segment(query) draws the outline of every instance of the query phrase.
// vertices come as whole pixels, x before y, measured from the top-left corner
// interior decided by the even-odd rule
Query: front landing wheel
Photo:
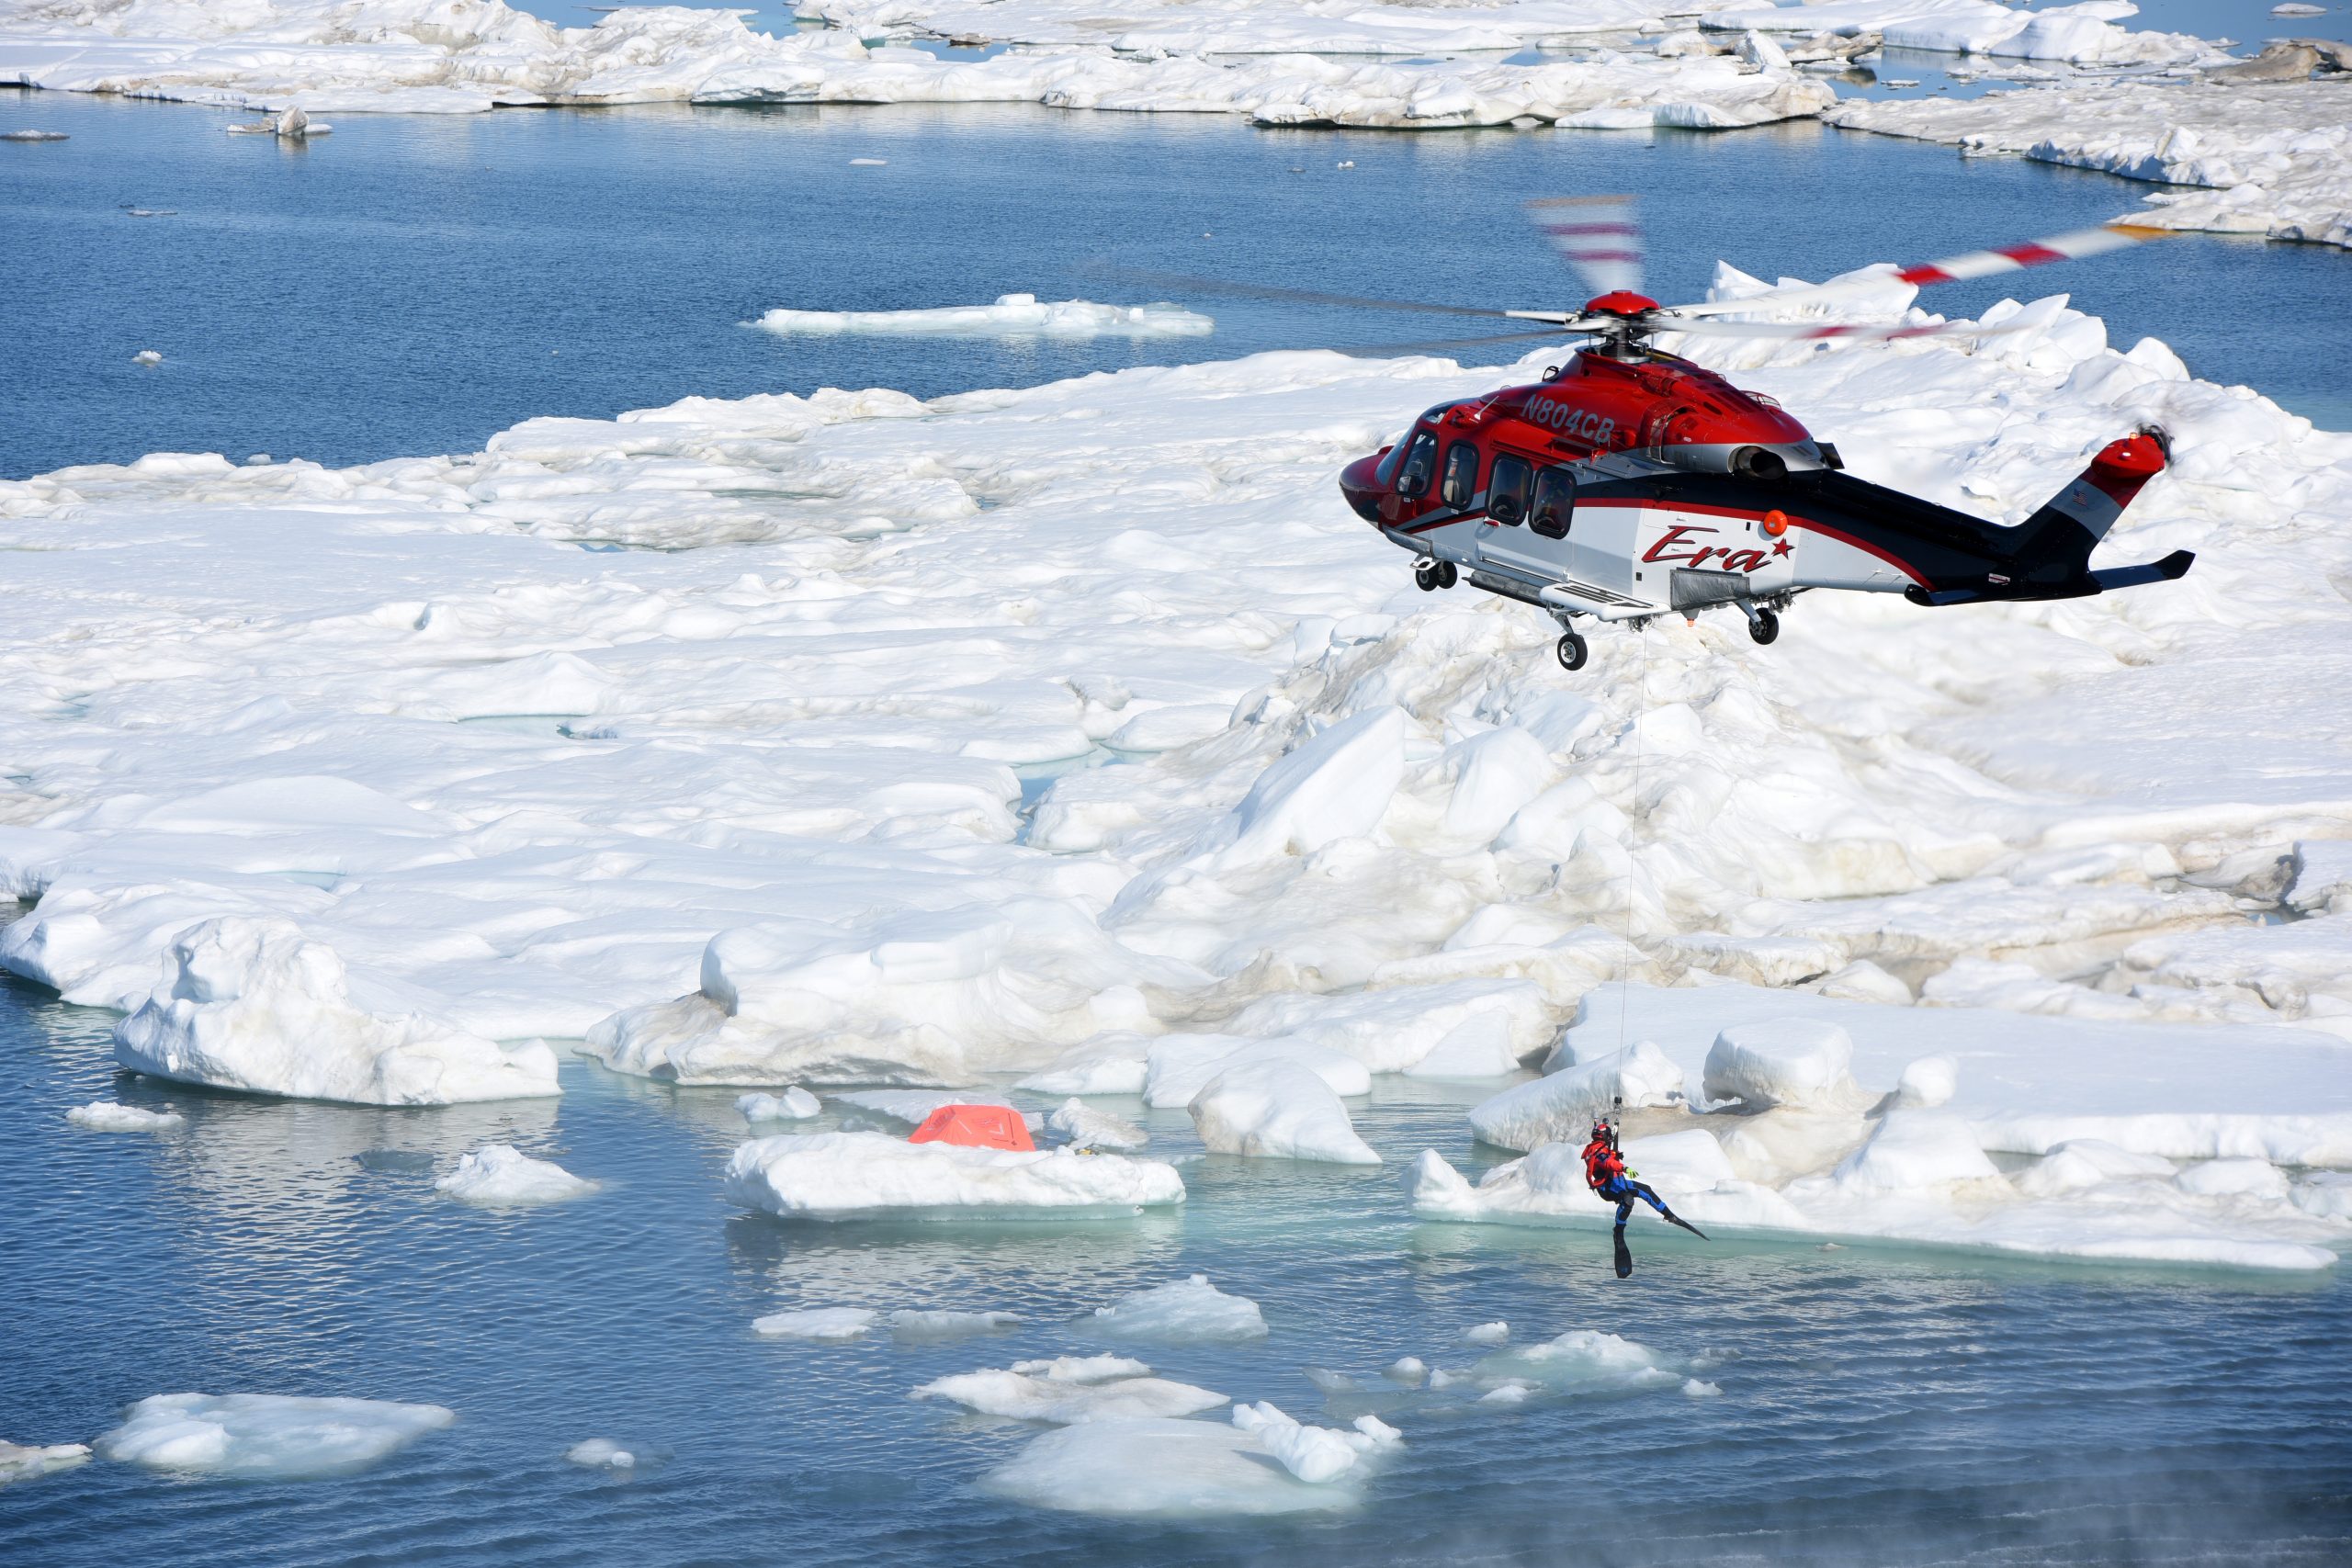
[[[1558,641],[1555,650],[1558,660],[1563,668],[1571,671],[1580,670],[1588,661],[1589,650],[1587,641],[1573,630],[1565,632]]]
[[[1416,563],[1414,570],[1415,584],[1421,592],[1428,592],[1435,591],[1439,584],[1439,577],[1433,562],[1423,560]]]
[[[1440,561],[1436,568],[1437,583],[1440,588],[1450,590],[1455,586],[1458,581],[1458,570],[1454,563],[1448,561]]]
[[[1780,624],[1776,612],[1768,608],[1757,609],[1750,620],[1748,628],[1752,640],[1758,645],[1769,645],[1776,640],[1780,630]]]

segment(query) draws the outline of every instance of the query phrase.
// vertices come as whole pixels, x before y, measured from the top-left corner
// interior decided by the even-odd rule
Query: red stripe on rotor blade
[[[1927,264],[1899,270],[1894,276],[1898,281],[1915,285],[1922,285],[1953,281],[1952,276],[1937,265]]]
[[[1605,261],[1636,262],[1642,259],[1641,253],[1631,251],[1608,251],[1584,250],[1563,247],[1563,254],[1572,260],[1584,262]]]
[[[2022,267],[2071,259],[2067,254],[2036,243],[2025,243],[2015,245],[1996,248],[1996,253],[2017,263]]]
[[[1540,226],[1544,232],[1556,235],[1598,234],[1631,234],[1637,231],[1632,223],[1607,223],[1544,224]]]

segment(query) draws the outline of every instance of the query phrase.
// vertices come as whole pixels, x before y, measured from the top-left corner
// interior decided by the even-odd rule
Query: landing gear
[[[1455,564],[1450,561],[1439,561],[1436,570],[1439,587],[1449,590],[1454,587],[1458,581],[1458,571]]]
[[[1748,607],[1748,628],[1752,640],[1758,645],[1769,645],[1775,641],[1779,634],[1780,623],[1776,613],[1769,608]]]
[[[1453,588],[1458,581],[1458,569],[1450,561],[1432,559],[1417,560],[1414,570],[1416,585],[1423,592]]]
[[[1559,662],[1564,669],[1573,671],[1583,668],[1589,659],[1589,649],[1585,639],[1573,630],[1565,630],[1556,646],[1555,651]]]

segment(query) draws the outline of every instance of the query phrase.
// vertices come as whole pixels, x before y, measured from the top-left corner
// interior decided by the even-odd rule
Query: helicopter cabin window
[[[1409,499],[1420,497],[1428,492],[1436,462],[1437,438],[1432,433],[1422,431],[1412,438],[1397,470],[1395,489],[1397,495]]]
[[[1468,441],[1456,441],[1447,450],[1441,485],[1441,499],[1448,507],[1462,508],[1470,505],[1476,494],[1479,458],[1478,449]]]
[[[1530,515],[1530,525],[1536,534],[1556,539],[1566,537],[1570,525],[1575,503],[1576,483],[1572,471],[1563,467],[1546,467],[1538,477]]]
[[[1508,453],[1497,455],[1488,483],[1487,513],[1496,524],[1515,526],[1525,520],[1533,479],[1533,467],[1527,459]]]

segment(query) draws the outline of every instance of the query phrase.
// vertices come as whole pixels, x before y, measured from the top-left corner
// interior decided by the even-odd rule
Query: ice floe
[[[1146,1146],[1149,1138],[1147,1131],[1111,1113],[1091,1108],[1073,1097],[1046,1117],[1046,1130],[1072,1148],[1119,1153],[1130,1152]]]
[[[1195,1386],[1153,1376],[1150,1366],[1130,1358],[1101,1355],[1016,1362],[1010,1370],[987,1370],[937,1379],[914,1390],[914,1397],[948,1400],[982,1414],[1064,1425],[1119,1418],[1171,1417],[1193,1415],[1228,1404],[1227,1396]]]
[[[1269,1331],[1261,1309],[1255,1301],[1217,1291],[1204,1274],[1193,1274],[1186,1280],[1139,1291],[1096,1310],[1080,1323],[1091,1332],[1111,1337],[1171,1343],[1242,1342],[1264,1338]]]
[[[837,1219],[892,1214],[917,1217],[973,1212],[1124,1214],[1183,1201],[1184,1185],[1173,1168],[1161,1162],[1112,1154],[1086,1154],[1069,1148],[1017,1152],[935,1143],[913,1144],[876,1132],[782,1135],[746,1143],[736,1151],[726,1170],[726,1190],[736,1202],[785,1218]]]
[[[101,1100],[73,1108],[66,1112],[66,1119],[73,1124],[88,1130],[109,1132],[153,1132],[176,1129],[186,1125],[186,1117],[171,1110],[157,1111]]]
[[[1357,1135],[1340,1099],[1316,1074],[1294,1063],[1272,1060],[1238,1064],[1220,1070],[1190,1101],[1188,1109],[1204,1145],[1213,1152],[1356,1165],[1378,1165],[1381,1157]]]
[[[998,1333],[1018,1325],[1019,1315],[1007,1311],[991,1309],[896,1309],[888,1315],[894,1338],[911,1340],[951,1340]]]
[[[1970,153],[2006,153],[2196,189],[2156,192],[2132,220],[2157,227],[2267,235],[2276,238],[2352,246],[2352,81],[2341,78],[2231,85],[2211,81],[2075,83],[1967,99],[1847,100],[1824,117],[1838,125],[1954,144]]]
[[[754,34],[738,13],[673,6],[623,8],[588,28],[559,28],[492,0],[456,12],[434,0],[369,0],[366,40],[355,39],[347,8],[330,0],[257,0],[233,7],[192,7],[166,0],[15,0],[0,16],[0,80],[64,90],[123,93],[267,108],[478,112],[500,104],[1031,102],[1069,108],[1248,114],[1261,123],[1438,129],[1530,119],[1608,128],[1661,125],[1724,129],[1814,114],[1834,100],[1830,89],[1787,68],[1760,70],[1733,58],[1604,51],[1593,58],[1519,65],[1422,60],[1385,63],[1290,52],[1211,59],[1185,45],[1070,43],[956,62],[910,47],[867,44],[852,29]],[[1430,12],[1380,6],[1429,39]],[[1565,19],[1577,9],[1551,0],[1549,15]],[[1452,24],[1455,44],[1473,35]]]
[[[50,1445],[21,1445],[0,1438],[0,1487],[27,1481],[86,1462],[92,1451],[87,1445],[74,1443]]]
[[[1495,0],[1476,6],[1432,7],[1385,0],[1336,6],[1313,0],[1254,0],[1204,6],[1192,0],[1114,0],[1103,5],[1066,0],[801,0],[797,15],[824,19],[865,36],[897,32],[1028,45],[1102,44],[1124,51],[1222,54],[1291,53],[1419,55],[1509,50],[1585,35],[1653,30],[1660,11],[1646,0]]]
[[[1213,318],[1170,304],[1120,306],[1080,300],[1041,302],[1029,293],[1004,294],[991,305],[861,311],[841,311],[770,309],[752,324],[779,335],[863,333],[892,335],[993,336],[1078,338],[1102,336],[1162,337],[1207,335],[1215,330]]]
[[[2139,12],[2131,0],[2092,0],[2030,12],[1985,0],[1816,0],[1801,6],[1745,6],[1702,13],[1699,26],[1711,29],[1816,33],[1875,34],[1890,48],[2064,62],[2079,65],[2177,65],[2227,58],[2216,45],[2192,35],[2136,31],[2114,24]]]
[[[752,1093],[739,1097],[735,1102],[738,1111],[752,1123],[804,1120],[821,1114],[821,1104],[818,1097],[804,1089],[795,1086],[786,1089],[782,1094]]]
[[[1045,1433],[980,1480],[983,1491],[1031,1506],[1112,1516],[1182,1517],[1254,1517],[1347,1509],[1362,1500],[1355,1466],[1329,1484],[1301,1482],[1272,1456],[1259,1431],[1190,1418],[1139,1418],[1095,1421]]]
[[[871,1331],[882,1315],[874,1309],[835,1307],[793,1310],[763,1315],[752,1322],[753,1332],[763,1337],[828,1342],[840,1342],[863,1337]]]
[[[560,1201],[594,1193],[600,1184],[573,1175],[555,1162],[533,1157],[508,1145],[493,1144],[463,1155],[456,1169],[435,1183],[437,1191],[460,1201],[492,1207],[524,1206]]]
[[[190,1393],[151,1396],[130,1406],[122,1424],[96,1438],[93,1446],[100,1458],[162,1470],[256,1479],[299,1479],[345,1474],[369,1467],[425,1434],[454,1424],[456,1414],[444,1406],[341,1397],[311,1397],[246,1393],[218,1395]]]
[[[566,1450],[563,1457],[567,1462],[587,1469],[613,1471],[633,1470],[639,1462],[639,1456],[633,1450],[614,1439],[599,1438],[582,1440]]]

